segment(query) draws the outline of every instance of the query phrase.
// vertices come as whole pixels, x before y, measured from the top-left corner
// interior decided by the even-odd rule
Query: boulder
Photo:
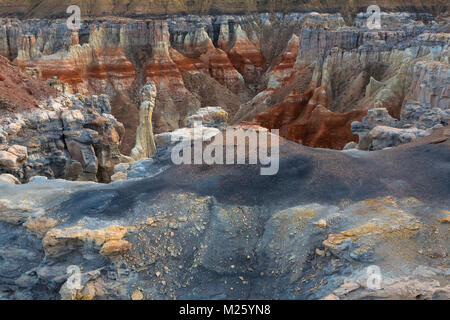
[[[156,135],[155,139],[157,142],[158,147],[172,146],[180,142],[189,140],[193,142],[199,140],[206,141],[211,141],[212,138],[217,135],[221,132],[218,128],[204,127],[199,127],[197,128],[184,128],[176,130],[172,132]]]
[[[187,127],[193,128],[195,124],[201,124],[206,127],[223,128],[227,125],[228,119],[228,113],[220,107],[206,107],[200,109],[194,114],[186,118],[185,122]]]
[[[18,168],[18,157],[15,155],[7,151],[0,151],[0,167],[4,167],[8,169],[9,170],[14,170]]]
[[[358,146],[359,145],[355,142],[350,142],[344,146],[343,150],[347,150],[356,149]]]
[[[368,146],[368,150],[374,151],[397,146],[403,144],[415,141],[416,139],[421,138],[427,136],[431,134],[431,132],[415,128],[405,129],[400,129],[391,127],[383,126],[377,126],[370,131],[366,137],[366,141],[370,141],[370,144]]]
[[[391,127],[395,128],[399,126],[398,120],[391,117],[387,109],[383,108],[377,108],[368,110],[367,115],[363,118],[361,122],[356,121],[351,124],[351,129],[354,134],[359,136],[359,141],[358,148],[361,150],[368,150],[371,143],[369,132],[373,129],[378,126]]]

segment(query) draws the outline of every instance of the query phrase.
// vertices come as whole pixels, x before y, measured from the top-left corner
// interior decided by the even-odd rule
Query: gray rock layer
[[[260,176],[257,166],[189,166],[173,167],[154,177],[103,185],[36,178],[26,185],[0,184],[0,298],[5,299],[358,299],[448,299],[448,212],[448,161],[449,151],[448,134],[434,135],[423,142],[374,153],[313,150],[288,142],[282,142],[279,176]],[[69,267],[80,271],[80,282],[75,287]]]

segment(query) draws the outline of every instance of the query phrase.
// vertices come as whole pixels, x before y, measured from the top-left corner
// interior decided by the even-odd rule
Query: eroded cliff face
[[[393,117],[399,119],[404,105],[421,95],[414,75],[419,63],[440,63],[448,66],[448,24],[445,20],[433,21],[433,15],[418,13],[386,13],[382,15],[383,29],[370,31],[364,26],[368,16],[363,13],[356,15],[351,25],[339,14],[296,13],[286,14],[263,13],[246,15],[190,16],[174,16],[163,19],[140,20],[120,18],[84,21],[81,30],[68,31],[64,20],[28,20],[4,19],[0,32],[0,53],[17,62],[21,68],[34,77],[63,83],[62,89],[73,93],[108,94],[112,102],[112,112],[126,128],[120,151],[129,155],[136,142],[136,133],[139,122],[140,90],[147,82],[154,82],[157,94],[152,118],[153,129],[156,134],[184,127],[186,118],[202,107],[218,105],[225,109],[235,124],[244,121],[281,130],[283,137],[309,146],[342,149],[347,143],[358,139],[351,131],[351,123],[362,119],[370,108],[386,108]],[[446,104],[448,85],[438,79],[430,78],[427,85],[434,87],[441,81],[440,87],[427,95],[435,103]]]
[[[70,180],[83,180],[105,182],[109,182],[116,164],[132,160],[120,153],[119,147],[125,131],[123,125],[111,115],[111,106],[107,95],[100,95],[84,96],[80,94],[72,95],[63,95],[47,83],[33,78],[3,57],[0,57],[0,90],[2,97],[0,108],[0,175],[16,183],[27,182],[33,177],[38,175],[50,178],[62,178]]]

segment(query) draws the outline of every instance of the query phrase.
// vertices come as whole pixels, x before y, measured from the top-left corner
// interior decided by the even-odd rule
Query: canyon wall
[[[444,83],[432,93],[421,93],[414,75],[421,68],[415,64],[440,63],[448,66],[449,23],[444,19],[436,19],[428,13],[382,13],[382,29],[369,30],[365,25],[368,15],[364,13],[357,14],[350,25],[341,14],[298,13],[280,14],[263,13],[243,15],[197,15],[173,16],[162,19],[115,18],[84,20],[80,30],[69,31],[64,20],[22,20],[7,18],[1,20],[0,35],[0,53],[16,63],[32,77],[59,84],[59,88],[67,93],[106,94],[110,97],[113,115],[124,124],[125,133],[119,150],[124,154],[130,154],[136,143],[136,133],[140,122],[139,107],[143,101],[139,93],[146,83],[153,82],[156,88],[156,97],[152,115],[152,128],[155,134],[172,131],[186,126],[186,119],[200,108],[219,105],[229,114],[232,124],[244,122],[281,130],[282,137],[312,147],[341,149],[348,143],[359,139],[351,130],[352,121],[361,121],[370,108],[386,108],[392,117],[399,119],[405,106],[420,95],[428,94],[434,105],[446,103],[448,84]],[[435,87],[441,80],[429,78],[427,86]]]

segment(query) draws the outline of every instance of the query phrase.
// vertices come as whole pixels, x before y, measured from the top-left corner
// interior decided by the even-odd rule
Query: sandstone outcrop
[[[110,106],[94,106],[94,115],[87,116],[95,102],[86,102],[91,106],[82,107],[79,96],[71,104],[80,106],[61,113],[62,127],[58,122],[59,112],[45,102],[43,107],[51,110],[43,127],[37,124],[47,111],[36,110],[32,126],[52,132],[50,141],[25,142],[26,138],[11,139],[28,122],[27,118],[15,117],[0,129],[0,151],[2,155],[4,172],[14,174],[23,182],[37,174],[55,177],[108,181],[117,163],[131,160],[120,153],[132,154],[135,159],[146,158],[154,154],[156,145],[152,144],[151,131],[157,134],[160,142],[171,140],[172,133],[182,128],[175,136],[190,135],[192,124],[188,118],[201,108],[219,104],[228,114],[231,124],[245,123],[279,130],[282,137],[312,147],[343,149],[349,142],[359,142],[359,150],[374,150],[397,145],[428,135],[437,128],[448,125],[448,36],[442,23],[434,21],[432,15],[424,13],[382,13],[383,28],[379,30],[367,30],[364,24],[365,15],[359,15],[351,24],[339,14],[313,13],[290,13],[285,15],[262,13],[246,15],[201,15],[170,17],[146,21],[137,19],[121,19],[87,20],[79,31],[68,31],[64,20],[30,20],[4,19],[0,34],[0,52],[17,63],[24,72],[23,76],[15,77],[14,65],[3,58],[0,86],[3,105],[16,110],[17,106],[38,107],[42,98],[77,92],[109,96]],[[385,108],[389,113],[377,128],[373,125],[352,128],[350,123],[362,121],[368,110]],[[156,97],[151,119],[147,104],[140,96],[144,83],[154,82]],[[13,144],[26,145],[28,160],[19,160],[7,150]],[[110,117],[103,118],[103,113],[111,114],[124,123],[123,127]],[[12,94],[22,77],[27,83]],[[206,131],[217,132],[208,123]],[[45,161],[37,161],[35,155],[42,159],[45,148]],[[53,89],[38,80],[43,78]]]
[[[187,127],[182,128],[169,132],[158,134],[155,137],[156,144],[159,156],[170,153],[173,147],[181,142],[186,141],[193,143],[196,141],[209,142],[224,129],[226,128],[228,116],[226,112],[219,107],[207,107],[201,109],[193,115],[186,118],[185,122]]]
[[[448,56],[446,56],[447,61],[418,62],[414,67],[414,76],[407,99],[407,100],[411,100],[427,106],[430,108],[448,109],[450,104],[449,85],[450,87],[450,69],[448,63]],[[445,40],[442,41],[450,42],[450,36]],[[443,61],[445,56],[443,56]]]
[[[20,184],[20,181],[14,176],[10,174],[1,174],[0,177],[0,181],[11,183],[18,184]]]
[[[314,90],[310,90],[301,96],[295,88],[282,104],[263,113],[257,115],[254,120],[254,123],[270,129],[280,129],[280,134],[289,140],[312,147],[341,149],[350,141],[354,138],[350,128],[351,123],[356,120],[360,119],[367,113],[363,110],[356,110],[341,114],[331,112],[326,108],[329,105],[326,85]]]
[[[122,125],[111,115],[109,102],[106,96],[94,96],[87,98],[80,96],[71,96],[73,97],[54,100],[43,109],[39,108],[32,110],[14,113],[2,117],[3,127],[6,133],[5,142],[2,146],[0,165],[1,172],[13,174],[22,181],[27,181],[35,175],[44,175],[50,178],[63,178],[73,180],[88,180],[108,182],[115,164],[128,159],[119,153],[120,140],[124,130]]]
[[[236,25],[234,32],[234,43],[229,52],[230,59],[233,65],[245,79],[246,83],[253,84],[257,84],[259,80],[266,68],[265,60],[260,50],[256,46],[256,45],[249,40],[247,35],[240,25]]]
[[[366,150],[370,149],[371,140],[369,136],[370,131],[378,126],[392,127],[396,129],[399,125],[397,119],[392,118],[389,114],[387,109],[383,108],[376,108],[368,111],[367,115],[363,118],[361,122],[356,121],[352,123],[352,132],[359,136],[359,149]]]
[[[61,91],[110,95],[112,103],[112,113],[127,128],[120,150],[129,155],[135,144],[140,100],[139,93],[145,83],[152,81],[157,88],[156,108],[152,114],[153,129],[156,134],[183,128],[185,117],[202,107],[219,104],[228,112],[232,123],[251,121],[259,114],[293,100],[292,92],[295,88],[301,96],[313,90],[326,87],[327,109],[345,119],[332,124],[320,125],[329,120],[316,120],[307,129],[311,138],[298,133],[291,135],[291,139],[315,146],[314,137],[321,136],[319,146],[329,148],[340,148],[356,138],[350,132],[350,119],[359,121],[363,110],[374,108],[387,108],[392,116],[398,119],[408,101],[422,100],[435,106],[438,100],[441,109],[447,104],[448,46],[448,34],[440,32],[442,24],[433,21],[433,16],[426,13],[382,13],[383,26],[381,30],[368,30],[363,23],[367,17],[359,14],[351,24],[339,14],[311,13],[299,13],[279,14],[257,13],[246,15],[204,15],[178,16],[149,20],[112,18],[100,21],[87,20],[80,31],[69,31],[62,20],[21,21],[14,19],[5,19],[5,24],[0,33],[0,52],[11,59],[16,59],[19,65],[34,77],[46,79]],[[336,131],[340,131],[338,144],[329,143]],[[439,80],[432,77],[433,72],[439,74]],[[330,127],[344,125],[343,129]]]
[[[32,109],[36,108],[41,100],[50,97],[57,97],[58,92],[45,84],[38,80],[34,79],[25,72],[22,72],[17,66],[4,57],[0,56],[0,107],[2,111],[2,114],[20,109]]]
[[[281,134],[289,139],[310,146],[342,149],[348,142],[357,141],[351,131],[351,123],[363,117],[368,109],[377,108],[386,108],[392,116],[399,119],[406,110],[412,110],[409,106],[422,94],[422,104],[433,110],[428,118],[445,125],[445,111],[432,107],[432,98],[447,107],[448,40],[445,34],[431,34],[424,32],[427,27],[423,24],[415,24],[411,22],[411,16],[405,15],[402,19],[394,14],[382,16],[391,20],[382,30],[370,32],[363,29],[344,27],[345,23],[336,16],[310,15],[305,18],[305,27],[289,41],[284,53],[279,57],[279,62],[266,72],[268,88],[259,94],[251,101],[242,105],[235,117],[236,121],[240,120],[251,121],[272,129],[281,129]],[[289,121],[292,125],[310,98],[313,103],[317,103],[317,97],[311,99],[311,95],[315,90],[323,90],[322,95],[327,102],[318,103],[333,113],[334,123],[327,123],[328,119],[318,119],[326,114],[316,112],[315,124],[304,123],[304,134],[298,125],[291,129],[292,133],[288,135]],[[405,121],[404,125],[414,126],[416,121]],[[330,28],[336,29],[329,30],[325,22],[334,23]],[[308,70],[315,70],[308,77]],[[342,123],[338,118],[347,119]],[[303,119],[297,118],[298,124]]]
[[[378,108],[370,110],[366,118],[362,122],[356,122],[352,124],[352,131],[359,136],[359,148],[363,150],[379,150],[383,148],[390,147],[413,141],[418,138],[429,135],[435,129],[443,126],[447,126],[449,121],[449,109],[450,103],[448,98],[449,82],[448,71],[449,73],[448,63],[439,61],[420,61],[415,63],[412,71],[411,84],[408,92],[405,96],[403,104],[400,110],[398,119],[393,119],[385,108]],[[441,35],[434,37],[425,34],[419,37],[423,39],[446,39],[446,37]],[[446,47],[439,56],[440,60],[447,61],[448,50]],[[371,79],[370,84],[375,83]],[[367,90],[372,90],[369,86]],[[383,89],[380,93],[387,90]]]
[[[201,108],[194,114],[186,118],[186,127],[194,127],[195,124],[200,124],[206,127],[214,127],[219,129],[223,129],[227,124],[229,119],[228,114],[223,108],[219,107],[213,107],[209,107]]]
[[[414,128],[405,129],[401,129],[383,126],[377,126],[369,132],[367,138],[370,142],[369,150],[381,150],[385,148],[392,147],[407,143],[412,142],[417,139],[424,137],[430,134],[430,132]]]

